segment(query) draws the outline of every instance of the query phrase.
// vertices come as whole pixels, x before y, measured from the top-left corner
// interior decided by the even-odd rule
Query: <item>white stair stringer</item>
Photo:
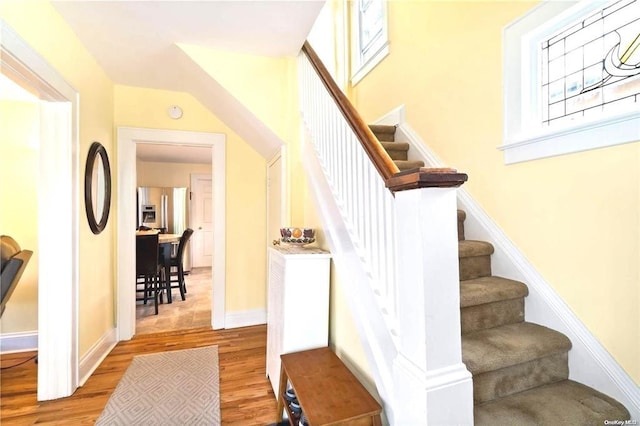
[[[308,140],[308,135],[306,135],[302,156],[304,167],[312,194],[319,212],[326,238],[332,254],[332,259],[341,278],[359,336],[377,387],[388,422],[394,425],[392,365],[397,356],[396,343],[382,312],[371,284],[371,273],[366,268],[361,256],[352,238],[331,188],[317,156]]]

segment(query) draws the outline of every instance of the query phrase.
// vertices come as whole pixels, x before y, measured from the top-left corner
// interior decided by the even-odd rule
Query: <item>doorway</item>
[[[117,131],[118,153],[117,157],[118,183],[118,236],[117,240],[118,256],[118,295],[117,306],[118,340],[129,340],[135,333],[135,286],[131,285],[135,280],[135,256],[136,202],[136,144],[158,144],[208,146],[212,148],[212,172],[213,192],[211,212],[214,238],[213,242],[212,271],[213,282],[211,302],[211,324],[214,329],[221,329],[225,327],[225,155],[225,134],[214,133],[121,127]]]
[[[7,25],[3,23],[0,47],[0,61],[3,73],[22,86],[32,88],[40,100],[40,136],[38,178],[38,302],[38,373],[37,400],[42,401],[69,396],[77,389],[79,381],[78,332],[78,296],[79,264],[78,257],[79,235],[79,146],[78,103],[79,93],[65,81],[61,75]]]

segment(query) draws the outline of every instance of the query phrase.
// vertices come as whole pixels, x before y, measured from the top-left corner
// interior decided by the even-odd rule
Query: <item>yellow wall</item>
[[[295,72],[295,57],[268,57],[236,53],[214,49],[210,49],[192,45],[180,44],[180,48],[257,117],[285,142],[297,137],[297,132],[292,133],[291,118],[294,111],[289,109],[295,92],[290,91],[297,79]]]
[[[289,191],[293,195],[290,199],[289,224],[303,223],[303,197],[297,196],[305,191],[299,178],[303,172],[299,156],[300,149],[299,138],[300,121],[297,97],[297,68],[296,59],[292,57],[266,57],[236,53],[184,44],[179,44],[184,52],[276,134],[287,147],[285,158]]]
[[[336,271],[335,264],[331,261],[330,286],[329,343],[339,357],[346,362],[371,391],[376,387],[351,311],[340,276]],[[300,180],[305,190],[303,194],[304,203],[303,214],[304,218],[303,222],[305,227],[311,227],[316,229],[316,245],[330,252],[318,213],[318,208],[311,194],[311,189],[307,185],[307,180],[303,176]]]
[[[636,382],[640,384],[640,299],[640,143],[635,143],[506,166],[500,151],[496,149],[502,142],[502,29],[532,7],[534,3],[518,2],[466,2],[398,1],[389,3],[389,33],[391,54],[353,89],[356,106],[366,120],[374,120],[402,103],[406,106],[407,121],[429,146],[447,164],[469,174],[466,188],[584,323]]]
[[[80,93],[79,128],[79,140],[80,172],[82,176],[89,146],[94,141],[100,141],[105,147],[109,156],[114,156],[113,125],[113,84],[85,49],[70,28],[47,1],[9,1],[0,3],[0,15],[15,31],[74,87]],[[79,185],[80,195],[79,232],[79,353],[81,357],[109,330],[114,326],[114,289],[115,285],[114,220],[110,218],[103,233],[96,236],[90,230],[84,213],[83,188]]]
[[[38,252],[37,248],[38,202],[37,184],[38,170],[39,108],[37,102],[22,102],[1,100],[0,105],[0,183],[0,234],[10,236],[16,240],[22,249],[32,250],[33,254],[7,305],[0,324],[1,333],[33,332],[38,330]]]
[[[166,187],[191,187],[190,175],[194,173],[201,174],[210,174],[212,171],[211,164],[172,163],[160,162],[137,161],[137,186]]]
[[[266,161],[235,133],[205,108],[189,94],[162,90],[147,89],[115,85],[115,126],[136,127],[225,133],[226,137],[226,308],[228,312],[266,308],[266,251],[263,243],[266,237]],[[169,105],[179,105],[184,111],[183,117],[177,120],[170,119],[165,112]]]

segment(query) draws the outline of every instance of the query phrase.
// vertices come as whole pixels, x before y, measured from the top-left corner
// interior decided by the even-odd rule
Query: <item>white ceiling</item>
[[[182,77],[179,67],[171,67],[176,43],[190,44],[205,47],[263,56],[295,56],[299,51],[325,0],[240,0],[162,1],[149,0],[145,1],[52,1],[53,5],[71,27],[85,46],[113,81],[119,84],[169,89],[175,86],[175,79]]]
[[[268,158],[281,143],[270,130],[216,82],[194,63],[189,63],[183,51],[176,47],[177,43],[191,44],[209,48],[263,56],[296,56],[326,0],[243,0],[159,1],[155,0],[137,1],[67,1],[53,0],[52,4],[74,31],[81,41],[114,83],[140,87],[189,92],[264,156]],[[200,158],[201,153],[187,149],[164,146],[153,154],[151,146],[139,149],[139,154],[149,158],[162,158],[161,151],[175,160],[186,156],[185,162]]]

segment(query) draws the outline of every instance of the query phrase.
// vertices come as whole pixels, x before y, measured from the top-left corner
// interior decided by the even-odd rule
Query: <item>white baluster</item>
[[[397,322],[397,291],[395,287],[395,254],[394,239],[395,231],[394,200],[351,128],[344,118],[306,58],[303,54],[300,58],[301,81],[300,92],[300,105],[303,122],[306,126],[327,180],[342,212],[345,223],[357,249],[359,256],[365,263],[363,267],[371,277],[372,290],[377,294],[381,309],[388,313],[389,328],[395,330]]]

